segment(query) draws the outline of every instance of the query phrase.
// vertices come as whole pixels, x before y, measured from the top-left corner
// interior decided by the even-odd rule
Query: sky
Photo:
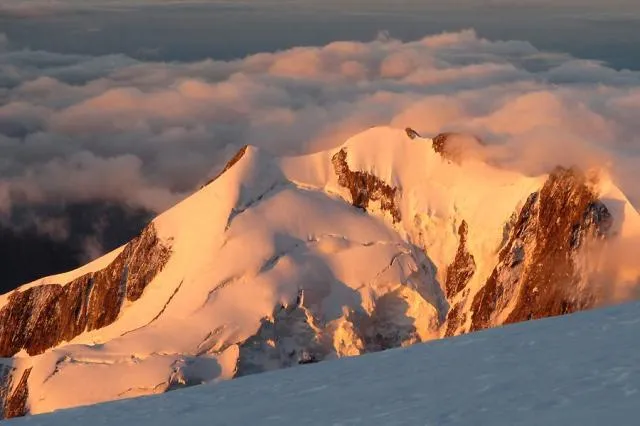
[[[638,207],[640,201],[636,172],[640,166],[640,58],[636,42],[640,37],[640,3],[629,0],[484,0],[431,1],[351,0],[186,1],[136,0],[3,0],[0,4],[0,253],[12,253],[17,260],[8,262],[11,278],[0,284],[5,289],[38,276],[65,269],[92,258],[126,241],[149,219],[192,192],[217,171],[237,148],[249,142],[279,154],[300,154],[339,145],[349,136],[372,125],[411,126],[429,135],[445,130],[470,131],[495,144],[493,162],[530,174],[543,173],[557,164],[606,168]]]
[[[474,28],[482,36],[494,39],[517,39],[530,41],[540,48],[568,52],[580,57],[606,60],[616,67],[640,67],[638,56],[632,54],[639,30],[640,8],[635,0],[457,0],[444,2],[433,0],[330,0],[321,2],[309,0],[217,0],[187,1],[139,0],[4,0],[0,6],[0,27],[16,45],[64,53],[103,54],[123,53],[140,59],[197,60],[208,58],[225,59],[301,45],[320,45],[339,39],[368,41],[381,31],[388,31],[392,36],[405,40],[419,39],[428,34]]]

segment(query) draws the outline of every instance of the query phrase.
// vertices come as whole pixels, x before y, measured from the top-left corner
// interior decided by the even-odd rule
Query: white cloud
[[[490,41],[478,38],[473,31],[461,31],[405,43],[384,37],[368,43],[344,42],[255,55],[229,62],[208,60],[194,63],[139,62],[123,56],[94,57],[43,52],[4,50],[0,58],[0,122],[0,145],[3,149],[0,171],[3,180],[2,205],[94,200],[118,202],[160,211],[184,196],[213,173],[237,147],[249,142],[280,154],[309,152],[338,145],[352,134],[373,125],[411,126],[428,135],[447,130],[471,131],[490,143],[490,160],[531,173],[545,171],[557,164],[608,167],[632,200],[640,204],[640,191],[634,179],[640,166],[640,123],[635,112],[640,104],[640,73],[614,70],[597,63],[540,51],[528,43],[516,41]]]

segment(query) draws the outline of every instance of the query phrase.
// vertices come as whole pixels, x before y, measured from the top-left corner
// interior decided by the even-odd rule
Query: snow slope
[[[302,157],[276,158],[251,146],[241,152],[230,167],[208,185],[154,220],[138,244],[119,249],[77,271],[39,280],[19,289],[18,293],[46,284],[60,284],[64,288],[75,288],[89,300],[97,293],[95,281],[103,284],[117,302],[103,305],[113,320],[101,320],[99,327],[79,326],[81,330],[40,351],[28,347],[28,341],[5,362],[15,369],[8,393],[20,394],[19,378],[24,376],[27,395],[23,405],[27,413],[36,414],[64,408],[167,391],[204,382],[213,382],[308,362],[349,356],[443,337],[454,304],[462,306],[454,334],[470,329],[472,301],[496,267],[507,224],[550,176],[529,177],[490,166],[482,159],[480,146],[466,146],[446,156],[434,151],[432,138],[409,137],[402,129],[374,128],[351,139],[337,149]],[[612,182],[602,179],[595,190],[618,221],[618,239],[640,235],[640,217]],[[461,293],[448,298],[444,291],[447,269],[457,256],[463,220],[467,224],[466,250],[474,256],[475,271]],[[23,316],[29,333],[38,334],[38,319],[72,312],[54,301],[47,310],[39,306],[47,292],[34,296],[32,318],[17,308],[14,317]],[[353,206],[354,196],[335,164],[342,151],[349,178],[365,180],[379,189],[357,189],[357,196],[367,198],[366,212]],[[101,316],[102,302],[77,309]],[[82,277],[106,267],[107,273],[83,282]],[[10,295],[0,296],[0,308],[9,306]],[[490,325],[500,325],[507,312]],[[515,297],[507,303],[512,308],[519,301]],[[385,203],[375,197],[387,196]],[[143,268],[156,265],[151,272]]]
[[[640,366],[638,362],[640,323],[640,303],[524,323],[398,349],[242,378],[215,386],[205,385],[157,396],[116,402],[8,421],[7,425],[115,424],[144,426],[183,425],[309,425],[510,425],[636,425],[640,416]]]

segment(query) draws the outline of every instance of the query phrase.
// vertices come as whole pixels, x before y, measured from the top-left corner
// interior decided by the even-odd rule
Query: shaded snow
[[[640,365],[638,361],[640,322],[640,303],[613,308],[524,323],[415,346],[246,377],[214,386],[204,385],[157,396],[121,401],[10,421],[6,424],[27,425],[108,424],[145,426],[182,425],[239,425],[248,424],[275,425],[436,425],[635,425],[640,415]]]

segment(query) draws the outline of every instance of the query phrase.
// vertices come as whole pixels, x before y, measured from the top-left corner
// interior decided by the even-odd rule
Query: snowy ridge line
[[[18,319],[0,332],[0,348],[7,342],[22,341],[26,347],[37,343],[38,353],[12,352],[10,380],[18,384],[25,371],[30,371],[19,393],[9,392],[13,413],[37,414],[159,391],[158,383],[167,383],[166,391],[201,383],[216,383],[245,375],[394,348],[526,320],[566,314],[609,303],[590,280],[595,272],[640,232],[640,217],[613,183],[605,177],[594,183],[579,171],[560,168],[534,178],[492,166],[476,155],[484,146],[459,147],[456,134],[441,135],[431,139],[393,128],[374,128],[353,137],[339,147],[310,155],[278,158],[251,145],[241,150],[214,181],[154,219],[148,230],[109,260],[105,269],[91,273],[99,279],[56,287],[27,287],[24,304],[14,303],[0,308],[0,322]],[[640,275],[639,265],[607,269],[611,294],[632,294],[624,285]],[[81,325],[87,311],[96,316],[95,325],[66,338],[66,327]],[[58,333],[65,337],[57,343],[38,338]],[[43,326],[16,328],[16,324],[38,324],[47,317]],[[86,301],[95,302],[101,309],[86,310]]]

